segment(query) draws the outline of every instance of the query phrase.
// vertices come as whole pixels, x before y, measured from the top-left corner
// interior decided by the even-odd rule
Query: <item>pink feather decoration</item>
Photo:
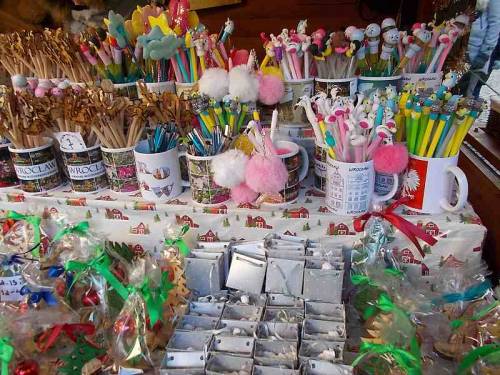
[[[266,105],[275,105],[280,101],[284,94],[284,84],[282,80],[278,77],[274,75],[268,74],[258,74],[259,84],[259,96],[258,98],[260,102]]]
[[[258,195],[258,194],[247,186],[246,183],[241,183],[241,184],[231,189],[231,197],[235,203],[240,204],[249,202],[249,203],[253,202],[257,199]]]
[[[249,188],[259,193],[277,193],[285,188],[285,186],[288,179],[288,172],[282,160],[276,156],[265,156],[261,154],[256,154],[248,161],[245,176],[245,181]]]
[[[384,145],[377,148],[373,155],[374,167],[377,172],[387,174],[400,173],[405,170],[408,164],[409,157],[407,149],[405,145],[399,143],[392,145]]]

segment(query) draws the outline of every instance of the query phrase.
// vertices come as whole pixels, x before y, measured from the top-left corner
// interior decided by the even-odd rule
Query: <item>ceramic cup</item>
[[[326,92],[330,98],[332,88],[336,88],[338,90],[337,93],[338,96],[354,96],[357,90],[357,77],[349,77],[351,78],[335,79],[331,79],[315,78],[315,84],[314,88],[316,93],[321,92]]]
[[[107,148],[101,146],[103,161],[110,186],[113,191],[120,193],[131,193],[139,191],[139,184],[137,179],[137,175],[134,154],[134,150],[135,146],[126,148],[115,149]]]
[[[159,153],[149,153],[149,146],[147,140],[142,140],[136,147],[134,151],[138,180],[143,198],[149,201],[166,202],[176,197],[182,193],[183,186],[189,186],[189,182],[181,179],[179,158],[186,155],[180,152],[175,148]]]
[[[102,159],[102,155],[100,145],[96,145],[81,151],[67,151],[61,150],[62,156],[73,191],[81,193],[88,193],[98,191],[108,187],[108,180],[107,180],[105,167]]]
[[[138,92],[136,84],[136,82],[129,82],[127,83],[113,84],[113,88],[115,93],[118,95],[124,96],[129,98],[133,100],[138,98]]]
[[[314,188],[319,191],[324,192],[326,191],[327,164],[327,160],[328,150],[327,146],[323,144],[318,146],[316,143],[314,154]]]
[[[423,89],[429,89],[435,91],[440,87],[442,80],[443,75],[442,71],[437,73],[403,73],[399,82],[398,90],[401,90],[405,84],[410,83],[414,84],[416,88]]]
[[[374,193],[374,187],[375,173],[372,160],[360,163],[347,163],[332,159],[331,157],[327,156],[327,180],[325,198],[326,205],[333,213],[346,216],[359,215],[365,213],[370,210],[372,202],[381,202],[389,200],[395,195],[397,188],[397,182],[392,190],[387,195],[381,196]],[[393,175],[394,179],[398,179],[397,173]]]
[[[300,182],[304,180],[308,174],[309,164],[309,158],[307,152],[304,147],[300,146],[295,143],[288,141],[281,141],[283,140],[274,142],[275,147],[279,157],[282,159],[288,171],[288,180],[284,190],[279,193],[283,196],[283,203],[293,203],[298,197]]]
[[[458,159],[458,155],[453,157],[445,158],[428,158],[414,155],[410,155],[409,164],[403,180],[402,195],[411,199],[406,205],[410,209],[421,213],[434,214],[441,213],[447,211],[456,211],[462,208],[466,204],[468,193],[468,181],[463,171],[457,167]],[[458,183],[458,189],[457,200],[454,205],[452,202],[455,178]]]
[[[9,148],[14,168],[22,190],[26,192],[33,193],[43,192],[52,190],[61,185],[62,180],[58,164],[56,160],[55,153],[53,147],[53,140],[49,138],[45,138],[46,143],[42,146],[28,149],[17,149],[11,146]]]
[[[295,106],[302,96],[306,96],[310,97],[313,93],[314,89],[314,78],[307,79],[284,81],[285,92],[283,97],[278,105],[279,113],[278,118],[281,123],[294,124],[300,124],[307,123],[307,120],[304,109],[300,107],[296,108]]]
[[[386,87],[390,85],[395,88],[399,87],[399,83],[401,79],[400,75],[396,76],[382,77],[376,77],[358,76],[358,84],[357,91],[366,95],[367,95],[376,90],[376,89],[385,90]]]
[[[181,98],[186,98],[190,96],[194,93],[198,91],[198,86],[197,82],[192,83],[190,82],[185,83],[179,82],[175,82],[175,91],[178,97]]]
[[[195,156],[188,154],[186,156],[189,174],[189,177],[193,202],[205,206],[217,205],[227,201],[230,199],[230,189],[221,187],[215,183],[213,177],[212,162],[213,156]]]
[[[19,184],[14,166],[9,151],[10,143],[6,143],[4,144],[0,144],[0,188],[6,188],[16,186]]]

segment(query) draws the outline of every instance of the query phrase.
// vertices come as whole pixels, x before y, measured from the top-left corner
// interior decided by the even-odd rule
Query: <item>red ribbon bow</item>
[[[87,323],[84,324],[76,323],[74,324],[61,324],[55,325],[49,329],[44,332],[37,338],[36,343],[37,348],[42,352],[46,351],[53,346],[59,336],[64,332],[73,342],[77,342],[77,337],[82,334],[86,336],[89,335],[93,335],[95,332],[95,325]]]
[[[395,209],[402,204],[406,203],[409,199],[407,196],[394,202],[383,210],[379,212],[368,212],[354,219],[354,228],[358,233],[364,230],[366,223],[371,216],[379,217],[383,218],[392,224],[408,237],[418,250],[423,258],[425,254],[420,245],[417,238],[419,238],[431,246],[435,244],[437,240],[415,225],[394,212]]]

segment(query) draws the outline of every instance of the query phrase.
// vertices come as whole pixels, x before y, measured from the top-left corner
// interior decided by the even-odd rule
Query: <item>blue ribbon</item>
[[[10,266],[16,264],[24,264],[23,259],[20,255],[16,254],[14,255],[5,257],[4,262],[3,260],[2,264]]]
[[[32,292],[27,286],[23,286],[20,291],[21,296],[22,295],[29,295],[28,303],[33,304],[38,303],[43,300],[47,303],[48,306],[53,306],[57,305],[57,301],[52,292],[48,291],[46,291]]]
[[[60,266],[53,266],[49,267],[48,272],[48,277],[51,278],[56,278],[58,277],[65,272],[65,270],[63,266],[59,265]]]
[[[491,287],[491,283],[488,279],[484,281],[474,285],[470,287],[463,292],[449,293],[442,295],[441,299],[446,303],[452,303],[462,301],[471,301],[483,297],[486,293]]]

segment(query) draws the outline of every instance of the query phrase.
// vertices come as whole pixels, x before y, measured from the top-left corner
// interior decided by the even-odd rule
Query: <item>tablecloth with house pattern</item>
[[[348,247],[361,238],[361,234],[354,231],[352,217],[334,215],[327,210],[323,195],[312,188],[312,183],[306,180],[301,188],[297,202],[284,207],[275,206],[257,207],[250,204],[236,205],[232,202],[208,208],[193,205],[189,189],[168,203],[154,203],[143,200],[140,193],[127,195],[106,191],[83,195],[73,194],[68,186],[64,186],[56,191],[31,195],[16,189],[4,189],[0,191],[0,210],[13,210],[24,213],[43,213],[43,218],[59,218],[68,217],[71,222],[87,219],[93,228],[110,240],[126,243],[134,249],[158,252],[163,246],[165,229],[187,224],[200,241],[211,241],[237,239],[261,239],[268,233],[276,232],[302,236],[317,240],[333,241]],[[423,246],[426,256],[422,258],[407,238],[395,228],[390,247],[394,253],[400,254],[409,272],[415,276],[429,279],[439,274],[439,269],[444,265],[460,267],[469,262],[479,262],[481,258],[481,247],[486,233],[486,229],[470,205],[458,212],[435,215],[422,215],[403,209],[398,210],[403,217],[421,227],[439,241],[433,246]]]

